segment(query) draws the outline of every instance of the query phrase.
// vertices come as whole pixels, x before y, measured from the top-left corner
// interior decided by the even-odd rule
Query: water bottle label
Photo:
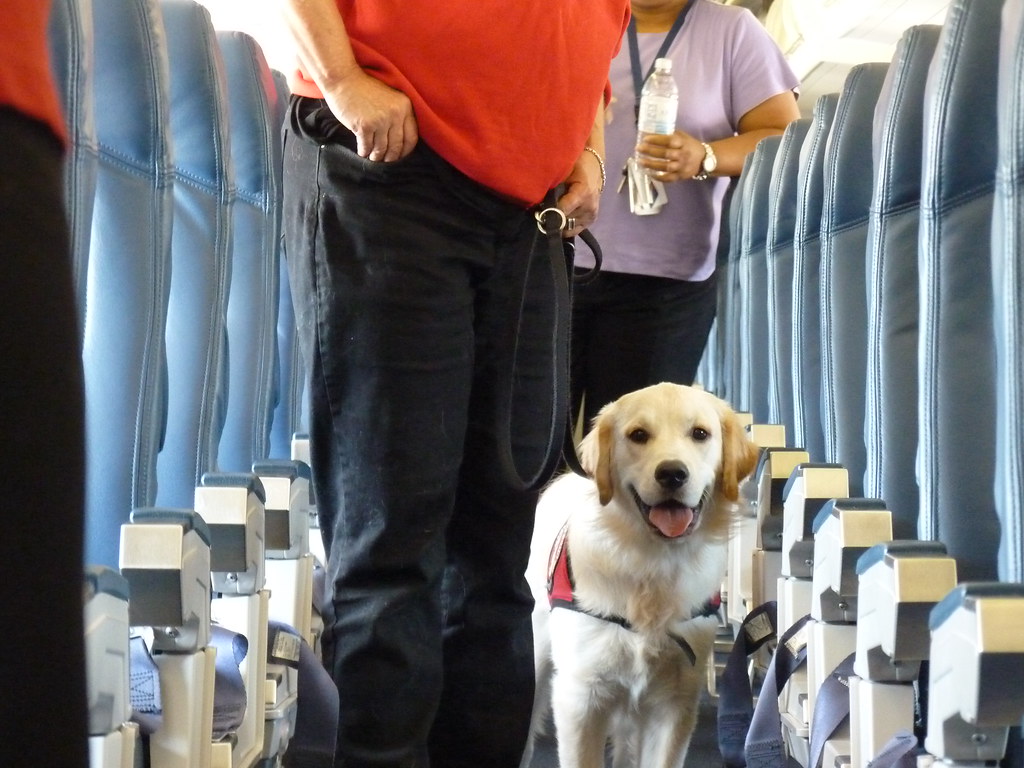
[[[678,106],[678,99],[664,96],[648,95],[642,100],[638,124],[638,130],[644,133],[663,134],[669,134],[674,132]]]

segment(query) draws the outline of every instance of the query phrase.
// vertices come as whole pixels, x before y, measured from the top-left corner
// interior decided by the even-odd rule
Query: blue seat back
[[[218,32],[227,78],[236,193],[233,216],[233,242],[228,310],[227,404],[217,463],[224,472],[250,472],[253,462],[269,457],[271,424],[278,395],[276,372],[277,308],[279,295],[280,181],[280,124],[276,86],[259,44],[242,32]]]
[[[1001,0],[954,0],[948,12],[928,78],[925,104],[920,246],[921,294],[919,371],[921,514],[920,537],[941,540],[958,562],[958,576],[963,580],[995,578],[1000,527],[994,504],[995,362],[991,270],[991,234],[997,139],[996,98]]]
[[[917,246],[919,231],[924,90],[941,27],[931,25],[908,28],[898,45],[874,114],[873,143],[875,174],[870,212],[867,251],[868,293],[868,387],[865,441],[868,450],[864,495],[884,499],[892,513],[895,539],[916,538],[919,497],[915,468],[917,448],[917,365],[919,296]]]
[[[52,65],[64,112],[68,136],[68,148],[65,160],[65,201],[67,209],[74,286],[78,311],[79,330],[84,328],[85,302],[93,209],[98,165],[98,152],[94,106],[94,38],[91,0],[55,0],[51,7],[49,34]]]
[[[209,12],[193,0],[161,0],[170,66],[171,105],[170,122],[174,148],[174,213],[171,284],[166,333],[168,380],[168,420],[165,439],[158,460],[157,505],[191,509],[202,474],[215,470],[219,428],[217,405],[219,375],[224,348],[229,268],[231,252],[233,180],[224,68]]]
[[[718,305],[716,314],[720,336],[721,358],[721,395],[739,411],[747,411],[749,406],[745,400],[742,385],[741,345],[742,341],[742,306],[741,299],[744,279],[741,273],[741,267],[744,189],[746,185],[752,160],[752,154],[748,154],[741,172],[734,185],[728,212],[729,241],[718,283]]]
[[[704,352],[697,374],[696,381],[710,391],[725,397],[727,392],[728,360],[726,354],[727,322],[726,311],[728,307],[729,256],[731,252],[731,230],[735,207],[732,203],[738,180],[731,179],[723,199],[720,223],[720,233],[716,256],[716,314],[711,326]]]
[[[99,157],[89,259],[83,351],[86,392],[86,562],[117,568],[120,525],[127,521],[132,508],[153,505],[156,489],[156,462],[165,416],[163,395],[165,319],[169,293],[172,194],[167,55],[157,0],[94,0],[96,126]]]
[[[305,367],[302,363],[288,273],[287,255],[281,237],[279,260],[279,296],[277,333],[279,398],[274,412],[270,446],[270,457],[284,459],[291,458],[291,443],[294,433],[306,431],[303,403],[305,390]],[[273,72],[277,96],[277,124],[282,127],[289,93],[284,75],[277,71]]]
[[[1024,582],[1024,425],[1024,271],[1024,117],[1024,91],[1021,87],[1021,74],[1024,70],[1024,2],[1007,2],[1003,10],[998,87],[998,153],[993,226],[992,278],[995,291],[995,328],[997,343],[997,384],[996,502],[1003,531],[999,563],[1000,579]]]
[[[768,352],[768,391],[769,423],[784,425],[789,445],[794,445],[796,434],[794,410],[795,385],[792,376],[792,325],[793,261],[797,200],[797,185],[801,147],[811,124],[810,118],[801,118],[790,123],[784,131],[773,167],[769,190],[769,215],[767,241],[767,326],[770,336]]]
[[[855,65],[846,77],[827,144],[824,162],[824,189],[821,224],[821,302],[820,307],[823,413],[826,461],[841,463],[848,470],[851,496],[862,496],[867,451],[864,444],[867,350],[866,245],[873,176],[872,149],[872,119],[888,66],[880,62]]]
[[[776,155],[781,142],[781,136],[771,136],[760,140],[752,153],[744,172],[746,176],[740,203],[743,217],[739,258],[740,282],[740,398],[756,423],[766,423],[769,418],[768,388],[770,339],[767,311],[767,242],[770,202],[769,188]]]
[[[814,106],[811,126],[801,147],[797,186],[797,208],[795,221],[792,305],[792,364],[794,388],[794,420],[796,431],[793,443],[805,448],[813,461],[825,461],[825,450],[822,414],[820,295],[820,237],[824,180],[823,167],[826,143],[836,111],[839,94],[826,94],[819,97]]]

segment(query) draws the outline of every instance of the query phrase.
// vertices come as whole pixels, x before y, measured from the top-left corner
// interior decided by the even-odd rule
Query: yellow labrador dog
[[[528,576],[537,604],[534,618],[537,689],[532,728],[522,766],[531,762],[535,737],[541,732],[551,706],[556,730],[560,768],[604,768],[606,742],[611,739],[614,768],[682,768],[695,723],[699,697],[718,621],[705,607],[716,598],[724,575],[727,542],[741,480],[753,469],[758,454],[727,403],[698,388],[662,383],[626,395],[602,409],[581,446],[581,463],[593,479],[567,474],[555,480],[542,495],[538,508]]]

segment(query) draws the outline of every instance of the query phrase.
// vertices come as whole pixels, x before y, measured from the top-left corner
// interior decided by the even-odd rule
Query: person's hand
[[[637,149],[643,156],[640,160],[641,165],[653,171],[652,178],[665,182],[673,182],[682,179],[689,179],[698,174],[705,156],[705,151],[701,141],[678,129],[673,134],[665,135],[646,134]]]
[[[418,138],[418,128],[411,102],[405,94],[392,88],[357,67],[343,78],[324,91],[325,100],[337,119],[356,135],[357,143],[357,154],[372,161],[392,162],[408,155],[416,145]]]
[[[596,220],[603,183],[603,177],[600,162],[592,150],[587,149],[583,151],[576,161],[572,170],[566,180],[567,189],[564,195],[557,201],[557,205],[565,214],[569,220],[566,228],[563,232],[563,237],[571,237],[577,235]]]

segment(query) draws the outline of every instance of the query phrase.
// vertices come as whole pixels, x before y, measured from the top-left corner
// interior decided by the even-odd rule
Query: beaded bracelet
[[[583,150],[590,152],[597,160],[600,166],[601,180],[600,192],[604,191],[606,183],[606,172],[604,160],[597,151],[597,150],[590,146],[585,146]]]

